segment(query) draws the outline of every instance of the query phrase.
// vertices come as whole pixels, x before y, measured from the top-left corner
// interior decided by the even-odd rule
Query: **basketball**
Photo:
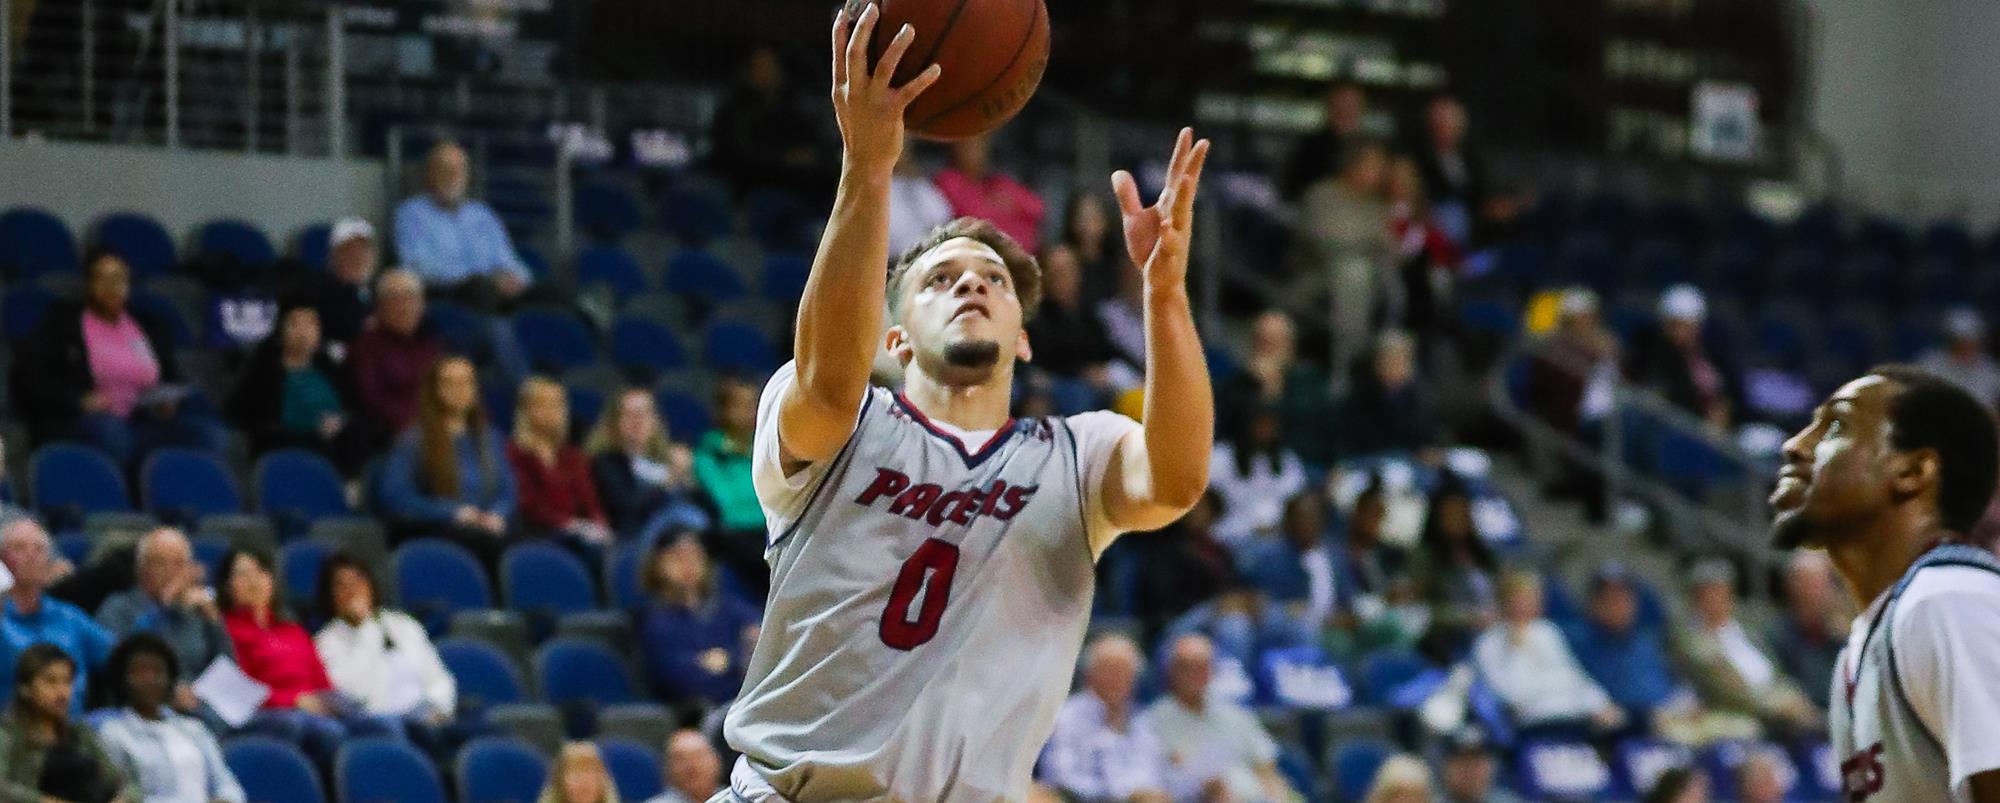
[[[1041,82],[1049,54],[1050,24],[1044,0],[869,0],[882,6],[871,47],[871,59],[878,61],[904,23],[914,27],[915,38],[899,66],[892,85],[900,87],[935,62],[943,68],[939,80],[908,107],[905,118],[909,131],[927,139],[953,140],[979,136],[1000,127],[1022,109]],[[857,14],[867,3],[852,4]]]

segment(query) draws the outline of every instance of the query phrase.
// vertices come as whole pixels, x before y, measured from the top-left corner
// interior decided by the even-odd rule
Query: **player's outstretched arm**
[[[1195,198],[1209,146],[1207,139],[1196,141],[1190,128],[1179,134],[1162,193],[1152,206],[1143,206],[1133,176],[1122,170],[1113,175],[1113,186],[1120,207],[1128,251],[1144,278],[1143,321],[1147,345],[1143,427],[1125,437],[1113,455],[1104,486],[1104,506],[1113,524],[1124,530],[1152,530],[1173,522],[1197,502],[1206,489],[1214,425],[1213,396],[1203,351],[1194,323],[1186,282]]]
[[[787,462],[811,463],[832,457],[850,436],[881,334],[886,271],[891,175],[903,147],[905,107],[940,76],[936,64],[902,87],[891,87],[891,78],[915,35],[908,25],[898,32],[872,71],[868,51],[881,10],[873,2],[854,15],[851,2],[834,23],[832,50],[832,100],[843,141],[843,165],[833,210],[810,272],[797,315],[795,342],[797,381],[779,402],[780,438]]]

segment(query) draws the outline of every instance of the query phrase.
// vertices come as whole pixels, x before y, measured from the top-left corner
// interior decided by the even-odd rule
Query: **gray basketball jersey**
[[[972,451],[900,396],[878,388],[869,389],[849,441],[836,456],[788,478],[777,469],[775,391],[794,377],[791,365],[774,378],[760,407],[756,449],[758,491],[770,526],[771,596],[743,690],[726,719],[725,736],[781,796],[802,803],[837,800],[984,801],[1025,799],[1034,762],[1065,697],[1090,613],[1094,575],[1093,537],[1112,535],[1089,490],[1115,438],[1138,424],[1111,413],[1010,422]]]
[[[2000,593],[2000,562],[1986,550],[1956,544],[1935,547],[1919,559],[1889,591],[1878,608],[1864,615],[1865,629],[1842,650],[1833,683],[1828,722],[1834,757],[1841,760],[1839,768],[1845,800],[1854,803],[1968,803],[1970,796],[1953,792],[1944,734],[1936,733],[1911,704],[1912,694],[1935,694],[1937,690],[1912,686],[1900,670],[1894,633],[1898,606],[1915,581],[1927,571],[1960,566],[1988,572],[1996,593]],[[1979,650],[2000,650],[2000,643],[1971,646]],[[1990,684],[1990,677],[1971,681]]]

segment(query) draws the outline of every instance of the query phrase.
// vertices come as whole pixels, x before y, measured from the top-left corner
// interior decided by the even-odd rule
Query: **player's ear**
[[[1033,351],[1027,331],[1023,330],[1017,335],[1017,358],[1023,362],[1032,362],[1033,355]]]
[[[1936,450],[1928,448],[1896,453],[1892,459],[1892,481],[1895,491],[1902,496],[1914,496],[1936,485],[1939,477],[1939,457]]]
[[[899,324],[889,327],[884,336],[884,344],[886,351],[902,365],[908,365],[913,357],[913,346],[904,327]]]

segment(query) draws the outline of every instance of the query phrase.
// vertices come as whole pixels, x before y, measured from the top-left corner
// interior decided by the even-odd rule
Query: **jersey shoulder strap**
[[[1878,627],[1883,629],[1882,634],[1890,685],[1899,701],[1930,741],[1943,754],[1944,742],[1917,713],[1909,698],[1900,674],[1893,635],[1895,610],[1903,594],[1922,570],[1939,567],[1962,567],[1983,570],[2000,579],[2000,558],[1989,550],[1964,544],[1942,544],[1925,553],[1911,566],[1892,588],[1880,614]],[[1856,656],[1858,661],[1866,656]]]

